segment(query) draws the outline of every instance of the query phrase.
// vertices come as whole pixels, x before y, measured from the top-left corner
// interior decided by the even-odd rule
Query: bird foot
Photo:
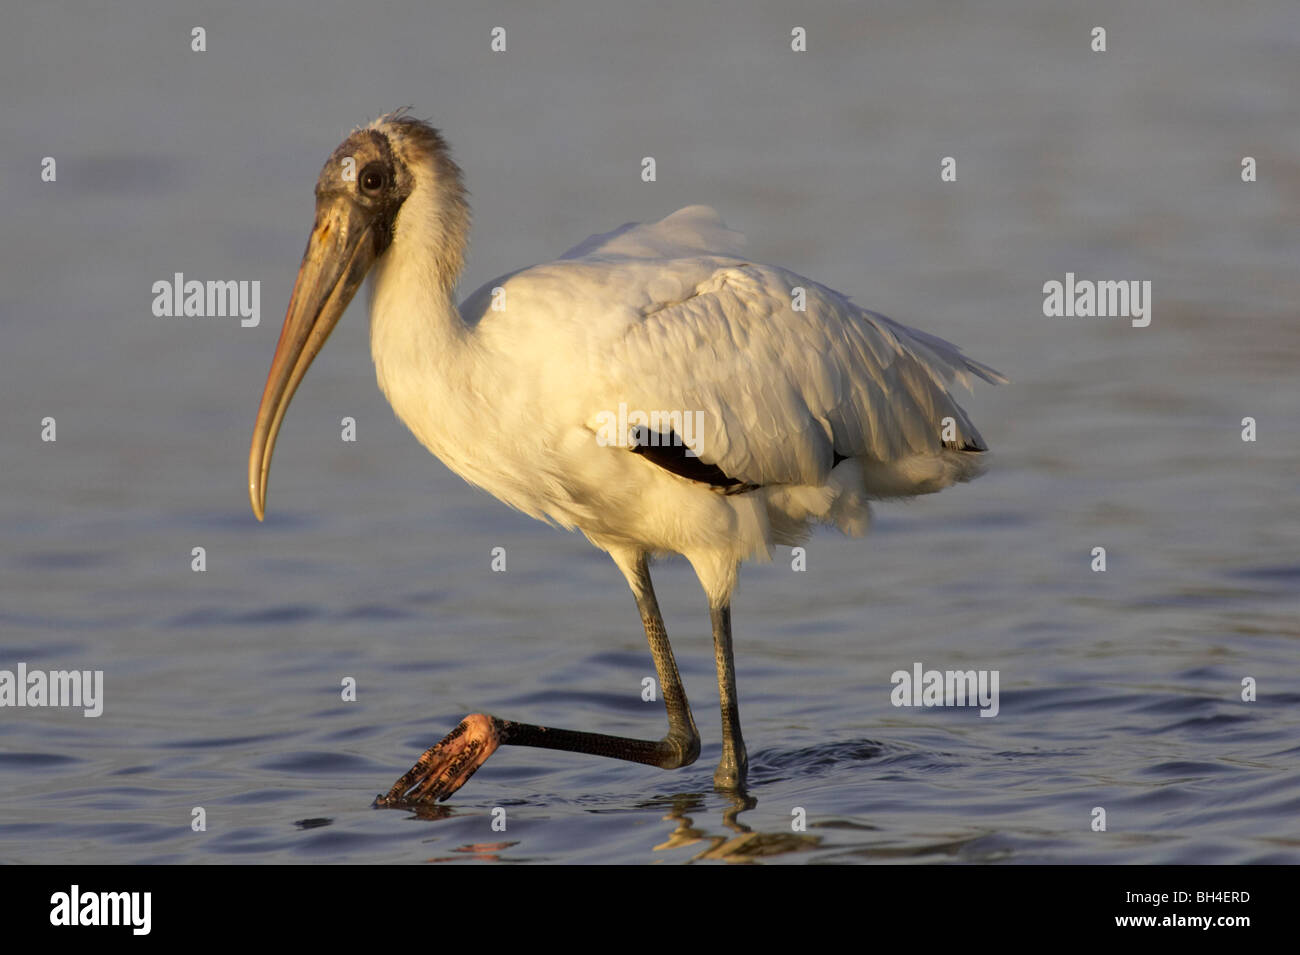
[[[500,720],[485,714],[470,714],[439,742],[424,753],[410,770],[397,781],[386,795],[376,797],[375,807],[402,808],[444,801],[461,787],[503,742]]]
[[[746,789],[747,771],[747,763],[728,763],[724,762],[717,767],[714,776],[714,784],[716,789],[724,791],[737,791],[742,792]]]

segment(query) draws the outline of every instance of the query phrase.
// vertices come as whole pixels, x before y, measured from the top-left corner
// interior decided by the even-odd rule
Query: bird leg
[[[645,556],[640,557],[630,578],[656,668],[668,716],[669,730],[663,740],[651,741],[603,734],[552,728],[504,720],[487,714],[470,714],[449,734],[422,755],[413,767],[396,782],[387,794],[376,798],[376,806],[397,808],[445,800],[461,787],[498,747],[505,745],[529,746],[596,755],[671,769],[691,764],[699,757],[700,738],[684,691],[650,579]],[[730,662],[729,628],[725,653]],[[741,743],[741,766],[745,758]],[[734,739],[739,740],[738,723]]]
[[[711,614],[719,692],[723,741],[722,755],[714,776],[715,786],[722,789],[741,789],[747,776],[748,760],[741,730],[733,657],[730,603],[711,609]]]

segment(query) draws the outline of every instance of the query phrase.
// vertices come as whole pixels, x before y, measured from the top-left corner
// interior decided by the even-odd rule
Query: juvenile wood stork
[[[378,804],[405,805],[448,798],[503,744],[567,750],[677,769],[695,761],[701,746],[651,583],[647,559],[672,552],[687,557],[708,596],[717,669],[723,750],[713,781],[720,789],[742,788],[748,770],[734,674],[730,602],[742,560],[769,556],[773,545],[800,543],[818,522],[860,535],[870,522],[869,500],[931,493],[979,475],[986,444],[948,390],[954,380],[1006,381],[946,341],[865,310],[837,292],[785,269],[755,263],[740,252],[743,239],[706,206],[690,206],[652,224],[630,224],[586,240],[556,260],[490,281],[458,307],[453,295],[463,264],[470,218],[462,176],[439,131],[399,110],[353,132],[330,157],[316,183],[316,215],[258,412],[249,461],[250,498],[258,520],[264,516],[271,452],[292,395],[364,278],[372,277],[371,346],[379,387],[412,433],[454,472],[526,514],[581,533],[610,556],[628,581],[639,609],[666,706],[669,732],[657,741],[550,728],[473,713],[421,757]]]

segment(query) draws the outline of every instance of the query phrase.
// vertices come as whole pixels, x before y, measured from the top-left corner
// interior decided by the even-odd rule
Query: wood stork
[[[379,386],[412,433],[454,472],[526,514],[581,533],[610,556],[629,583],[639,609],[667,710],[668,733],[658,741],[549,728],[473,713],[422,757],[377,803],[400,806],[448,798],[503,743],[573,751],[676,769],[694,762],[701,746],[651,583],[647,559],[672,552],[687,557],[708,596],[717,669],[724,750],[713,781],[722,789],[743,788],[747,767],[734,674],[730,604],[741,560],[768,557],[774,544],[799,544],[818,522],[860,535],[870,522],[869,500],[931,493],[980,474],[985,443],[948,390],[954,380],[1007,380],[943,340],[858,307],[845,296],[787,270],[753,262],[741,253],[742,238],[706,206],[686,207],[653,224],[632,224],[589,238],[555,261],[496,278],[457,307],[453,294],[463,265],[470,217],[461,173],[438,130],[398,110],[352,132],[327,161],[316,185],[316,215],[258,412],[249,461],[250,498],[257,519],[263,518],[271,453],[291,396],[363,280],[371,275],[371,345]]]

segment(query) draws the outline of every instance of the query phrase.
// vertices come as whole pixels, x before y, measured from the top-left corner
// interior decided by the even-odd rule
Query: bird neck
[[[493,391],[480,380],[485,363],[480,358],[481,347],[472,329],[466,325],[455,302],[455,288],[464,257],[468,219],[462,196],[450,196],[417,189],[407,200],[395,224],[393,242],[373,268],[371,278],[371,348],[379,385],[398,416],[423,444],[459,472],[460,458],[470,451],[453,444],[485,410],[476,406],[476,399]]]
[[[465,347],[469,332],[455,304],[455,288],[463,267],[468,238],[469,212],[458,168],[443,156],[444,162],[413,165],[415,187],[403,204],[393,225],[393,241],[371,269],[371,350],[383,387],[386,367],[413,363],[455,368],[456,351]]]

